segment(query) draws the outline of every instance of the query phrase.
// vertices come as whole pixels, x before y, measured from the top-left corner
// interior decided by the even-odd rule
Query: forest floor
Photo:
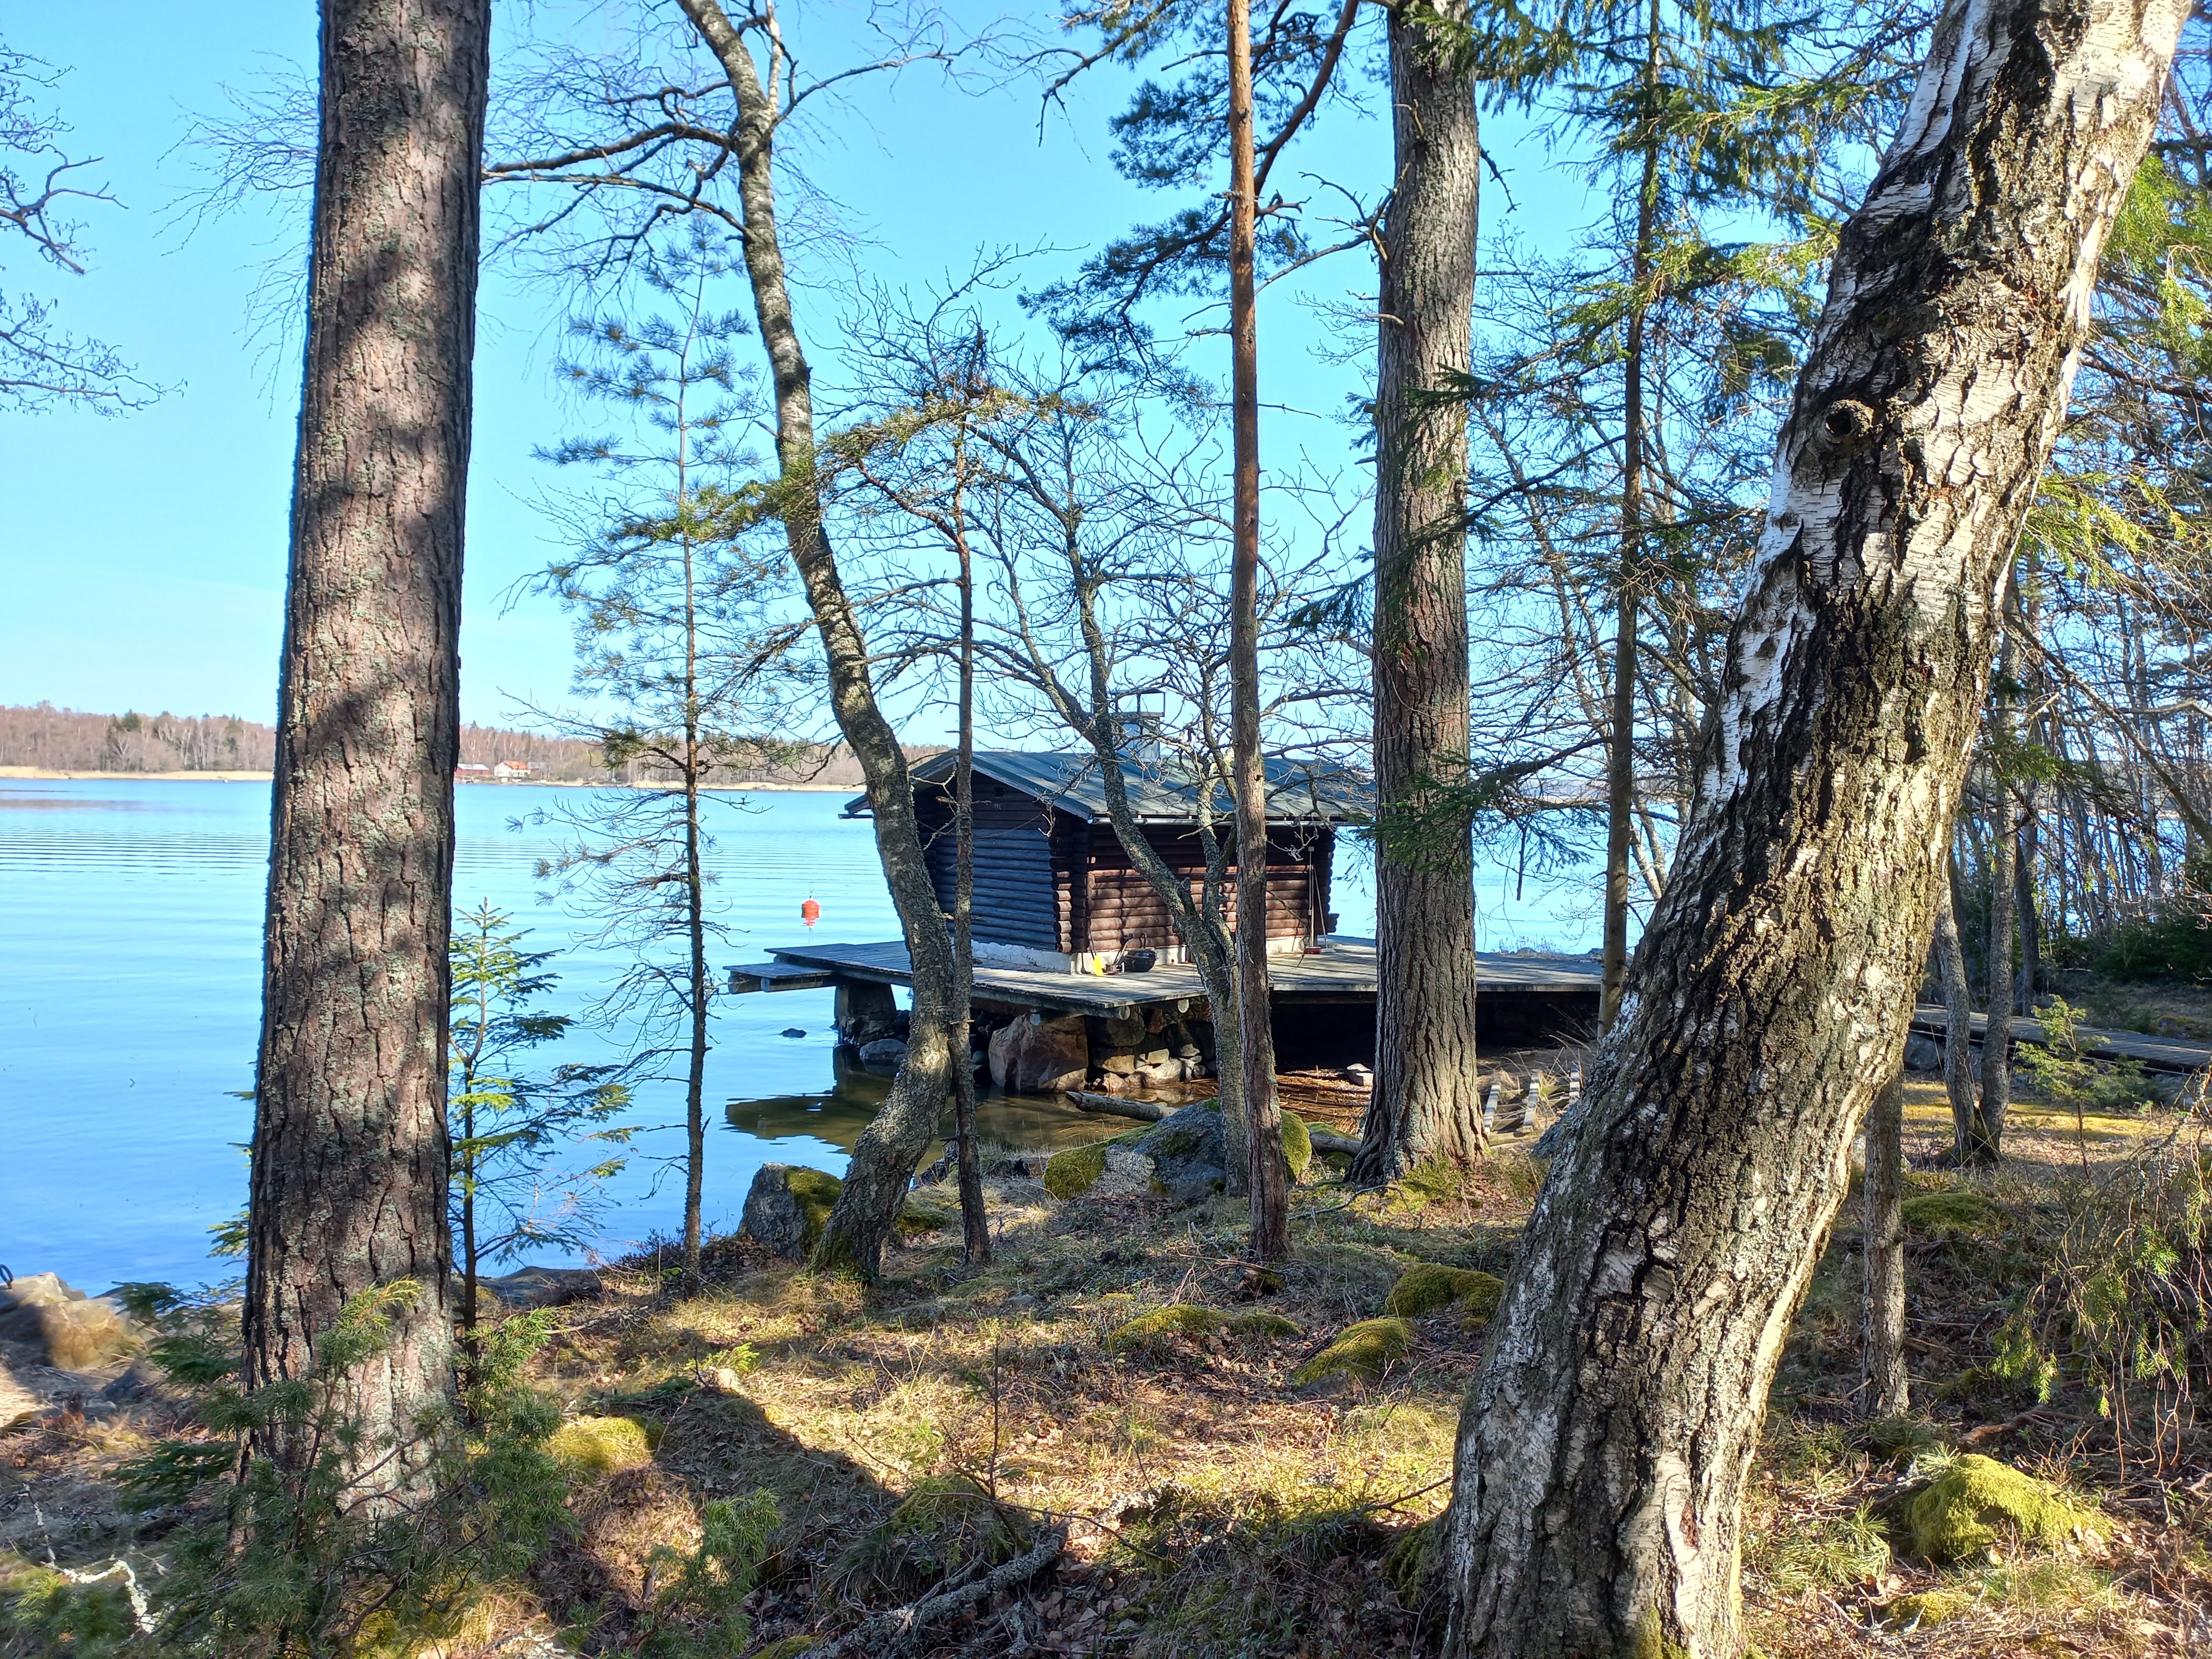
[[[1432,1651],[1441,1633],[1435,1580],[1421,1578],[1419,1531],[1446,1503],[1459,1403],[1484,1350],[1484,1324],[1448,1309],[1413,1320],[1413,1341],[1374,1379],[1316,1392],[1291,1386],[1292,1372],[1348,1326],[1375,1317],[1403,1273],[1422,1262],[1505,1273],[1541,1171],[1524,1152],[1505,1150],[1474,1171],[1354,1196],[1321,1168],[1293,1192],[1295,1259],[1270,1276],[1243,1260],[1241,1205],[1050,1195],[1027,1178],[988,1183],[996,1260],[981,1271],[963,1267],[956,1228],[917,1235],[872,1287],[805,1276],[738,1237],[714,1241],[705,1291],[680,1299],[650,1273],[613,1273],[599,1302],[562,1308],[532,1378],[576,1419],[628,1418],[646,1429],[638,1449],[574,1486],[572,1529],[447,1655],[554,1651],[514,1643],[532,1629],[571,1650],[633,1651],[665,1551],[696,1548],[706,1503],[767,1491],[782,1518],[748,1608],[754,1653],[790,1656],[1066,1527],[1065,1553],[1030,1585],[984,1600],[903,1650],[941,1655],[1409,1656]],[[1916,1079],[1907,1105],[1911,1195],[1973,1194],[1909,1235],[1913,1419],[1869,1425],[1856,1409],[1861,1267],[1855,1198],[1828,1243],[1778,1378],[1744,1526],[1745,1626],[1767,1659],[1880,1654],[2175,1656],[2212,1652],[2212,1450],[2178,1401],[2144,1383],[2132,1405],[2174,1407],[2162,1441],[2150,1419],[2104,1416],[2079,1378],[2064,1376],[2049,1399],[1998,1374],[1999,1336],[2019,1308],[2050,1302],[2054,1266],[2117,1244],[2099,1229],[2147,1158],[2204,1128],[2166,1108],[2113,1115],[2017,1107],[2003,1168],[1987,1175],[1930,1167],[1949,1130],[1941,1086]],[[89,1563],[134,1547],[109,1477],[188,1409],[157,1402],[114,1412],[51,1411],[0,1438],[0,1542],[27,1556]],[[1904,1505],[1963,1450],[1989,1454],[2064,1487],[2106,1530],[2049,1552],[2009,1540],[1967,1561],[1936,1565],[1910,1553]],[[1219,1310],[1145,1340],[1127,1334],[1139,1316],[1171,1305]],[[939,1188],[919,1196],[941,1213],[956,1201]]]

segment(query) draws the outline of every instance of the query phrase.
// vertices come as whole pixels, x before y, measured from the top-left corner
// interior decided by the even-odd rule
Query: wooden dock
[[[1121,1018],[1162,1006],[1204,999],[1205,990],[1194,967],[1164,964],[1146,973],[1091,975],[1019,969],[978,963],[974,993],[979,1000],[1021,1006]],[[772,948],[773,961],[731,969],[732,989],[770,991],[812,988],[848,980],[908,987],[912,978],[908,952],[901,941],[862,944],[825,943]],[[1270,957],[1270,985],[1279,1005],[1371,1004],[1377,994],[1376,953],[1372,940],[1332,935],[1318,952]],[[1599,991],[1599,966],[1595,957],[1486,952],[1477,954],[1479,981],[1483,996],[1594,999]]]
[[[2212,1044],[2103,1028],[2077,1028],[2083,1057],[2098,1060],[2136,1060],[2148,1072],[2178,1074],[2191,1073],[2212,1066]],[[1917,1007],[1912,1029],[1941,1041],[1948,1030],[1948,1012],[1941,1005],[1921,1005]],[[2010,1022],[2013,1042],[2043,1047],[2045,1035],[2038,1019],[2015,1016]],[[1978,1013],[1972,1017],[1973,1043],[1978,1048],[1987,1035],[1988,1016]]]

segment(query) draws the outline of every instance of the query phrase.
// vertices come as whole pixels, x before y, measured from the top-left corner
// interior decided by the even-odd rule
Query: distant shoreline
[[[273,774],[265,770],[180,771],[151,772],[58,769],[16,766],[0,766],[0,781],[137,781],[230,782],[271,782]],[[854,784],[753,782],[742,784],[710,784],[703,787],[709,792],[862,793],[863,785]],[[628,787],[643,788],[676,788],[675,783],[644,782],[631,786],[546,779],[505,780],[458,778],[455,784],[497,787]]]

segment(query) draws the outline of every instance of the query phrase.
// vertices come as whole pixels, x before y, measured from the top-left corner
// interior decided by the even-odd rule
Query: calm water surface
[[[0,1263],[18,1273],[52,1270],[83,1289],[136,1279],[195,1284],[233,1271],[206,1255],[207,1230],[243,1205],[251,1075],[258,1023],[258,966],[270,798],[265,782],[0,780]],[[717,1002],[707,1091],[719,1109],[705,1176],[708,1226],[734,1227],[753,1172],[770,1158],[843,1171],[848,1148],[882,1097],[887,1080],[838,1063],[831,1027],[832,993],[826,990],[728,997]],[[798,907],[810,895],[821,903],[820,939],[885,939],[897,935],[867,823],[841,820],[842,793],[763,793],[715,810],[713,902],[727,936],[712,958],[722,969],[805,937]],[[623,966],[588,941],[589,927],[542,896],[533,871],[557,832],[526,823],[534,812],[575,805],[582,791],[530,786],[472,786],[458,790],[457,908],[487,898],[532,930],[530,948],[555,950],[561,985],[540,1006],[580,1015]],[[636,1143],[599,1247],[609,1253],[680,1226],[681,1180],[667,1180],[662,1159],[681,1149],[675,1133],[647,1134]],[[999,1097],[983,1103],[985,1136],[1031,1147],[1096,1137],[1103,1128],[1050,1103]],[[1508,880],[1486,879],[1485,946],[1539,933],[1573,944],[1577,925],[1508,901]],[[1361,860],[1341,856],[1335,902],[1346,933],[1370,932],[1372,914]],[[664,1080],[639,1087],[636,1121],[651,1126],[681,1121],[682,1085]],[[562,1045],[537,1051],[544,1061],[606,1058],[620,1033],[581,1029]]]

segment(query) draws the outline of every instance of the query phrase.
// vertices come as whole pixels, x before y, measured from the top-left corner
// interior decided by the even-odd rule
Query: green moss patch
[[[945,1231],[954,1226],[958,1220],[957,1214],[908,1198],[895,1223],[895,1233],[901,1239],[912,1239]]]
[[[1378,1379],[1389,1364],[1411,1351],[1416,1336],[1413,1325],[1405,1318],[1387,1316],[1360,1322],[1346,1328],[1334,1341],[1301,1365],[1290,1379],[1296,1387],[1307,1388],[1340,1378],[1370,1382]]]
[[[1958,1190],[1920,1194],[1905,1199],[1900,1206],[1901,1219],[1908,1231],[1938,1238],[1997,1236],[2004,1231],[2008,1219],[2004,1210],[1986,1197],[1974,1192]]]
[[[635,1419],[623,1417],[581,1417],[563,1423],[547,1442],[548,1451],[561,1462],[584,1474],[596,1476],[638,1467],[652,1461],[652,1439],[645,1425]]]
[[[1416,1164],[1389,1188],[1387,1202],[1393,1207],[1417,1212],[1431,1204],[1459,1202],[1466,1194],[1466,1183],[1462,1170],[1448,1159],[1432,1158]]]
[[[1313,1161],[1313,1146],[1310,1127],[1304,1120],[1287,1110],[1281,1113],[1281,1139],[1292,1182],[1302,1181]]]
[[[1232,1338],[1257,1340],[1297,1337],[1303,1334],[1302,1328],[1288,1316],[1269,1310],[1255,1310],[1230,1316],[1225,1329]]]
[[[1959,1458],[1910,1504],[1907,1512],[1916,1552],[1934,1561],[1958,1560],[1979,1553],[2012,1535],[2053,1550],[2078,1534],[2104,1535],[2101,1518],[2070,1503],[2056,1487],[1984,1455],[1972,1453]]]
[[[1385,1556],[1382,1569],[1386,1580],[1396,1589],[1401,1601],[1410,1605],[1416,1601],[1425,1583],[1434,1573],[1441,1556],[1443,1527],[1441,1516],[1414,1527],[1403,1533]]]
[[[842,1180],[823,1171],[804,1167],[792,1167],[786,1178],[786,1185],[805,1219],[804,1248],[809,1254],[812,1251],[821,1237],[829,1217],[842,1189]]]
[[[1401,1275],[1383,1304],[1382,1313],[1404,1318],[1417,1318],[1451,1306],[1470,1322],[1486,1321],[1494,1315],[1502,1298],[1504,1283],[1497,1276],[1480,1270],[1458,1268],[1434,1263],[1419,1263]]]

